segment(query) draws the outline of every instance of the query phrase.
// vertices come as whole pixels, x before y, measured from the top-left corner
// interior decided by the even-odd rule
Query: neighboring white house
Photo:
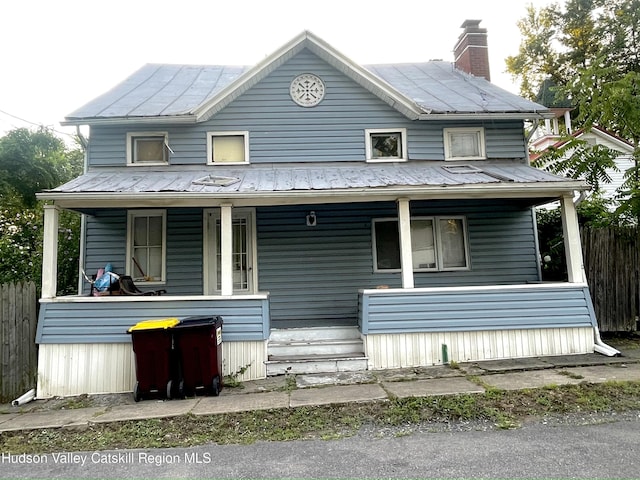
[[[550,147],[559,148],[567,143],[566,135],[570,135],[575,138],[583,141],[592,146],[601,145],[621,153],[615,158],[616,169],[611,168],[606,170],[611,179],[610,183],[601,184],[601,191],[603,198],[612,200],[616,197],[618,188],[624,183],[624,173],[633,166],[633,155],[634,147],[630,142],[599,126],[593,126],[590,130],[580,129],[572,132],[570,119],[567,119],[568,115],[564,114],[566,134],[561,136],[558,120],[558,116],[550,121],[546,121],[544,127],[539,135],[532,138],[529,145],[530,151],[530,159],[535,160]],[[574,150],[567,150],[566,157],[570,156]]]

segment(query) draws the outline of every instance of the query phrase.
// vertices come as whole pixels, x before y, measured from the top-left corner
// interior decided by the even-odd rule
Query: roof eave
[[[447,120],[451,119],[460,120],[476,120],[481,119],[504,120],[540,120],[554,117],[548,112],[459,112],[431,112],[421,114],[417,119],[422,121],[431,120]]]
[[[118,117],[96,117],[74,118],[67,119],[59,124],[63,126],[103,125],[110,125],[145,124],[194,124],[198,122],[195,115],[187,115],[155,116]]]
[[[481,184],[450,186],[437,185],[429,186],[336,189],[305,191],[298,190],[266,192],[137,192],[133,193],[115,192],[57,192],[53,191],[38,193],[37,199],[51,201],[63,208],[102,208],[144,206],[152,207],[187,206],[197,207],[205,204],[209,206],[229,202],[237,206],[324,203],[344,203],[370,200],[374,201],[394,200],[400,197],[407,197],[411,199],[451,199],[484,198],[556,198],[589,188],[583,181],[517,183]]]

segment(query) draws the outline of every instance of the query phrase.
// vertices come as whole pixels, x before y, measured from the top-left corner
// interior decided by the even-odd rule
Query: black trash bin
[[[207,394],[218,396],[223,385],[222,364],[222,327],[223,321],[220,316],[194,316],[182,319],[172,330],[178,355],[182,380],[181,387],[186,395]]]
[[[134,389],[134,400],[137,402],[146,397],[158,397],[171,399],[177,389],[176,381],[177,377],[177,362],[172,333],[173,328],[181,322],[176,318],[164,318],[166,319],[149,320],[141,321],[127,331],[132,335],[132,345],[135,356],[136,376],[136,383]]]

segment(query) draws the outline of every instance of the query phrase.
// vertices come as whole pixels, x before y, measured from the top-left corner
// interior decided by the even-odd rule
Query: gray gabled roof
[[[212,66],[147,64],[109,91],[69,115],[67,119],[127,117],[132,118],[138,117],[179,116],[192,114],[194,109],[217,95],[225,87],[240,77],[250,67],[244,66]]]
[[[397,90],[414,101],[426,114],[445,113],[453,113],[457,114],[474,113],[545,112],[546,108],[502,89],[483,78],[474,76],[455,68],[452,62],[438,61],[431,61],[423,63],[414,63],[375,65],[364,66],[370,71],[391,85]]]
[[[254,67],[241,66],[169,65],[150,64],[144,66],[113,89],[68,115],[64,124],[88,124],[143,120],[193,123],[206,120],[292,57],[306,48],[336,68],[409,118],[424,120],[439,118],[443,115],[454,115],[458,118],[463,115],[506,116],[513,118],[528,118],[547,115],[548,111],[545,107],[521,98],[494,85],[482,78],[474,77],[454,68],[452,63],[442,61],[411,64],[359,66],[308,31],[295,38]]]
[[[93,170],[57,188],[38,194],[38,198],[45,200],[65,200],[64,207],[111,206],[118,202],[130,205],[134,199],[163,202],[168,198],[201,202],[205,200],[232,201],[237,205],[259,201],[275,204],[291,202],[301,203],[354,201],[365,198],[383,200],[401,195],[416,198],[467,198],[475,196],[487,196],[493,198],[531,198],[552,197],[586,188],[585,182],[561,177],[513,161],[493,162],[474,162],[470,164],[445,163],[438,161],[415,161],[415,162],[368,164],[359,163],[271,164],[206,168],[194,168],[173,172],[147,167],[133,167],[125,169],[102,168]]]

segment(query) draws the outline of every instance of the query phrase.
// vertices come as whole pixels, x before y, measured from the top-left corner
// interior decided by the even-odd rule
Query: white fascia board
[[[38,194],[37,199],[54,201],[59,207],[72,209],[105,208],[152,208],[218,206],[224,203],[230,203],[236,206],[257,206],[364,202],[371,201],[394,201],[402,196],[412,200],[441,199],[539,198],[546,199],[570,195],[575,191],[585,189],[586,185],[579,181],[544,183],[503,184],[499,185],[423,186],[396,188],[361,188],[318,191],[244,192],[237,193],[231,192],[210,193],[196,192],[152,192],[124,193],[120,192],[100,193],[71,193],[47,192]]]
[[[634,149],[633,145],[624,140],[611,135],[607,133],[607,132],[597,128],[593,128],[588,132],[583,131],[576,135],[575,134],[575,138],[579,139],[584,136],[591,135],[602,138],[609,142],[610,142],[619,147],[621,153],[633,153]]]
[[[194,109],[192,113],[196,116],[198,122],[206,121],[250,88],[256,84],[279,66],[301,51],[308,32],[305,31],[284,45],[250,69],[224,88],[214,97],[207,102]]]
[[[308,32],[308,37],[310,50],[335,68],[340,71],[407,117],[412,120],[416,120],[424,111],[411,99],[400,92],[388,83],[359,65],[310,32]]]
[[[124,125],[133,124],[137,125],[152,124],[156,125],[160,124],[173,125],[196,124],[197,118],[193,115],[189,114],[187,115],[161,116],[137,117],[124,117],[98,118],[91,117],[66,120],[59,123],[63,126],[103,125]]]
[[[355,63],[309,31],[305,31],[267,57],[226,87],[208,102],[198,107],[192,112],[197,118],[198,122],[206,121],[277,68],[302,50],[306,48],[349,77],[410,119],[415,120],[423,111],[411,100],[396,90],[391,86]]]
[[[553,114],[546,112],[500,112],[492,113],[488,112],[466,113],[452,113],[426,113],[419,116],[418,120],[422,121],[463,120],[480,120],[484,119],[497,120],[537,120],[549,118],[553,118]]]

